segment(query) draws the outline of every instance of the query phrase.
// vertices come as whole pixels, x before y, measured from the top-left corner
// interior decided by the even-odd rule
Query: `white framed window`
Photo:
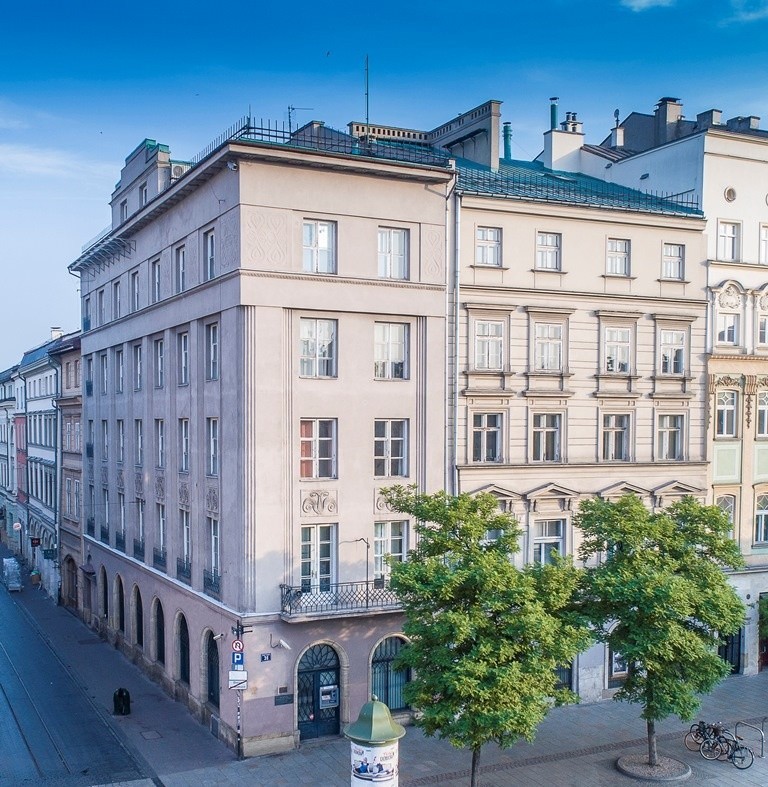
[[[684,458],[684,414],[663,414],[658,416],[657,427],[657,460],[679,461]]]
[[[143,465],[143,421],[140,419],[135,419],[134,424],[134,459],[137,466]]]
[[[768,345],[768,314],[760,313],[757,318],[757,329],[756,344],[761,345]]]
[[[757,394],[757,406],[756,435],[759,438],[768,438],[768,390],[760,390]]]
[[[660,370],[662,374],[677,375],[685,373],[686,339],[686,330],[661,329],[659,333],[660,349],[660,357],[661,363]]]
[[[100,368],[101,390],[101,394],[106,394],[108,390],[108,361],[106,353],[100,356]]]
[[[472,462],[501,462],[503,457],[502,448],[502,413],[474,413],[472,423]]]
[[[497,267],[501,267],[502,263],[502,232],[500,228],[484,227],[476,227],[476,246],[475,263],[478,265],[484,265]]]
[[[188,332],[184,332],[177,335],[178,373],[178,385],[189,385],[189,336]]]
[[[156,503],[157,538],[158,549],[162,552],[164,552],[166,548],[167,525],[166,520],[166,511],[165,504],[161,503]]]
[[[145,501],[141,498],[136,498],[135,502],[137,514],[137,540],[143,545],[145,538]]]
[[[190,511],[183,509],[179,509],[180,518],[181,544],[182,560],[187,564],[191,562],[191,538]]]
[[[731,525],[731,532],[733,532],[733,527],[735,520],[735,496],[729,494],[716,497],[715,503],[726,515]]]
[[[718,312],[717,319],[717,343],[725,345],[738,345],[740,340],[740,315],[734,313],[724,312]]]
[[[684,276],[684,255],[685,247],[681,244],[669,244],[665,243],[663,246],[662,269],[662,279],[683,280]]]
[[[761,224],[759,231],[759,262],[764,265],[768,264],[768,224]]]
[[[554,555],[563,556],[565,551],[564,537],[565,519],[545,519],[533,521],[533,559],[534,563],[549,564],[554,563]]]
[[[534,327],[534,371],[563,372],[563,325],[559,323],[551,323],[535,322]]]
[[[108,458],[109,448],[109,437],[108,420],[101,420],[102,442],[102,459],[106,460]]]
[[[532,459],[536,462],[561,462],[562,430],[562,413],[533,413],[532,436],[533,444]]]
[[[114,320],[118,319],[121,315],[121,294],[120,281],[113,283],[113,308],[112,319]]]
[[[317,377],[329,378],[336,377],[336,349],[337,321],[328,319],[300,318],[300,375],[304,377]]]
[[[536,260],[536,269],[542,270],[561,271],[561,247],[562,237],[560,233],[555,233],[537,232]]]
[[[185,291],[187,282],[186,281],[186,250],[184,245],[183,245],[176,248],[174,253],[175,259],[175,291],[177,294]]]
[[[625,276],[630,276],[630,251],[631,245],[629,240],[609,238],[607,242],[607,260],[606,271],[608,275]]]
[[[764,543],[768,542],[768,495],[763,494],[756,496],[755,517],[755,535],[754,537],[755,543]]]
[[[632,330],[628,327],[604,326],[604,373],[629,374],[631,369]]]
[[[159,469],[165,466],[165,423],[163,419],[155,419],[154,423],[155,427],[155,446],[156,452],[155,456],[156,460],[156,465]]]
[[[102,500],[103,522],[105,528],[109,529],[110,523],[109,493],[108,489],[104,488],[102,491]]]
[[[382,579],[388,577],[392,569],[385,558],[389,557],[391,562],[403,562],[407,553],[407,521],[374,522],[374,579]]]
[[[139,202],[141,208],[146,205],[148,201],[148,185],[146,181],[140,185],[139,190]]]
[[[65,512],[67,516],[71,516],[73,508],[72,493],[72,478],[66,478],[65,485]]]
[[[406,379],[408,375],[408,325],[400,323],[389,323],[377,322],[374,326],[374,378],[379,379]]]
[[[476,320],[474,324],[475,336],[475,370],[500,371],[503,367],[503,323],[499,321]]]
[[[124,462],[125,446],[125,435],[124,420],[120,419],[116,420],[117,432],[117,460],[120,464]]]
[[[300,477],[304,479],[335,478],[337,473],[336,467],[337,463],[336,454],[337,426],[336,419],[300,419]]]
[[[142,345],[133,345],[133,362],[134,390],[141,390],[143,378],[142,357]]]
[[[220,523],[218,518],[212,517],[207,517],[210,551],[209,557],[210,559],[210,569],[213,574],[217,575],[221,575],[221,550]]]
[[[336,524],[319,524],[317,525],[305,525],[301,527],[301,586],[303,592],[326,593],[331,590],[331,586],[335,584],[337,556]]]
[[[121,201],[119,206],[120,216],[120,221],[121,223],[126,221],[128,217],[128,204],[127,199]]]
[[[156,389],[164,387],[165,362],[164,359],[164,339],[161,338],[154,341],[154,381]]]
[[[207,474],[211,476],[217,476],[219,473],[219,418],[206,418],[207,454]]]
[[[397,419],[395,420],[374,420],[374,475],[378,477],[404,477],[408,475],[408,419]]]
[[[190,423],[188,418],[183,418],[179,420],[179,470],[182,472],[188,472],[190,468]]]
[[[408,279],[408,229],[378,228],[378,274],[380,278],[403,279]]]
[[[103,288],[97,292],[97,309],[98,325],[101,326],[105,324],[106,320],[105,293]]]
[[[736,391],[719,391],[716,396],[716,412],[715,431],[716,437],[732,438],[736,436],[737,424],[738,394]]]
[[[335,274],[337,270],[336,259],[336,225],[331,222],[312,220],[303,220],[303,268],[304,272]]]
[[[131,273],[130,283],[131,289],[131,308],[132,312],[138,311],[140,307],[139,271],[135,271]]]
[[[118,492],[117,496],[118,502],[118,508],[119,520],[118,522],[119,532],[124,535],[126,527],[125,504],[125,496],[123,492]]]
[[[204,280],[208,281],[214,278],[216,275],[215,240],[215,235],[213,229],[203,234],[203,251],[204,273]]]
[[[604,413],[602,419],[602,461],[630,461],[630,415],[626,413]]]
[[[158,303],[161,299],[161,273],[160,260],[157,259],[150,262],[150,281],[151,303]]]
[[[740,226],[737,222],[721,221],[718,224],[718,259],[722,261],[738,261],[740,258]]]
[[[219,379],[219,323],[210,323],[205,327],[206,335],[206,379],[210,381]]]
[[[81,484],[80,480],[74,479],[74,509],[72,513],[73,518],[80,520],[81,494]]]

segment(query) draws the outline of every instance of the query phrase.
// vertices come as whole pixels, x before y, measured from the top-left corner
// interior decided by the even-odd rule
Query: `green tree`
[[[393,509],[416,517],[418,541],[405,562],[392,564],[391,585],[402,603],[406,619],[403,630],[410,640],[401,652],[397,666],[413,670],[413,678],[404,691],[406,700],[419,711],[416,722],[427,735],[449,740],[453,746],[472,750],[471,785],[476,786],[482,745],[493,740],[505,748],[521,738],[530,740],[552,704],[575,700],[570,691],[558,689],[554,668],[568,664],[590,641],[589,630],[572,611],[573,596],[578,587],[579,571],[567,560],[557,560],[554,565],[533,565],[521,570],[512,565],[512,554],[518,550],[520,531],[514,518],[499,510],[497,498],[489,494],[451,496],[441,491],[429,496],[398,485],[383,492]]]
[[[737,546],[729,534],[732,526],[726,514],[717,507],[700,505],[690,496],[657,513],[649,512],[638,497],[628,495],[614,502],[594,498],[582,503],[574,523],[584,534],[578,557],[585,561],[599,561],[585,570],[582,612],[591,620],[601,640],[628,662],[627,679],[614,698],[640,704],[647,725],[649,765],[658,765],[655,723],[673,714],[687,721],[695,715],[700,703],[697,694],[708,693],[731,669],[717,654],[718,636],[737,632],[744,619],[746,609],[722,571],[744,564]]]

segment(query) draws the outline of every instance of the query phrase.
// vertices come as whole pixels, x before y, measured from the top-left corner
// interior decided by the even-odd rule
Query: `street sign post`
[[[244,670],[232,670],[234,671],[229,671],[228,676],[229,689],[247,689],[248,672]]]
[[[245,669],[244,653],[236,652],[232,652],[232,669],[241,671]]]
[[[232,643],[232,650],[235,652],[244,652],[244,644],[242,640],[236,639]]]

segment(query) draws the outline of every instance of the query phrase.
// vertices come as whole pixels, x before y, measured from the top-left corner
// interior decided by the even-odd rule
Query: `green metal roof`
[[[551,202],[612,209],[697,217],[704,216],[697,200],[689,194],[671,195],[641,191],[606,182],[584,174],[548,169],[540,162],[532,162],[502,159],[497,171],[465,159],[457,159],[458,189],[461,193],[526,201]]]

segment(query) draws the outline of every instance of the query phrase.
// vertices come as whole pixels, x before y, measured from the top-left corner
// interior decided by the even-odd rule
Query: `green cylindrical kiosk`
[[[390,787],[398,787],[398,741],[406,732],[403,726],[393,721],[389,708],[373,694],[371,700],[362,706],[357,720],[344,728],[344,735],[351,741],[351,787],[362,787],[362,783],[373,783]]]

